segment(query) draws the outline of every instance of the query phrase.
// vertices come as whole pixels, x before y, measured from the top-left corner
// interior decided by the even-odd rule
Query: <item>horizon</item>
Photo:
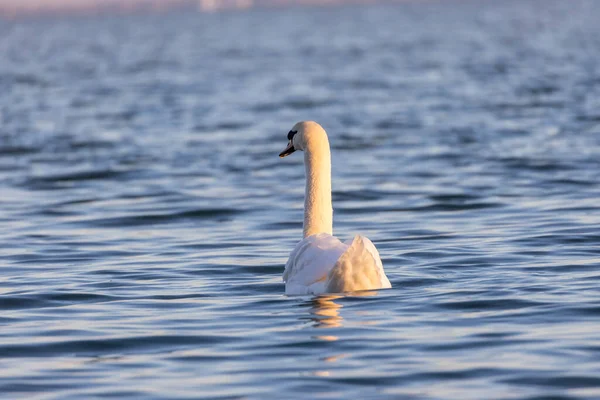
[[[130,11],[142,8],[158,10],[171,7],[183,1],[181,0],[127,0],[123,1],[115,0],[0,0],[0,15],[16,16],[33,14],[58,13],[87,13],[111,9],[111,10]]]
[[[17,18],[22,16],[49,15],[86,15],[105,12],[128,13],[141,11],[162,12],[174,9],[194,9],[200,12],[211,12],[223,10],[241,10],[256,7],[275,7],[301,5],[320,5],[325,6],[345,4],[365,4],[381,2],[399,2],[408,0],[0,0],[0,17],[9,18]]]

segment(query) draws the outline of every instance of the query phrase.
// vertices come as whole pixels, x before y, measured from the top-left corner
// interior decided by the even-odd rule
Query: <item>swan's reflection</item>
[[[372,296],[378,293],[374,291],[364,291],[360,292],[355,292],[342,295],[323,295],[317,296],[310,300],[310,305],[309,312],[315,328],[332,328],[343,327],[343,317],[339,314],[343,306],[335,301],[336,300],[348,296]],[[319,359],[326,364],[335,363],[349,355],[346,353],[334,354]],[[319,335],[313,337],[316,339],[331,342],[338,341],[340,337],[333,335]],[[323,369],[314,371],[312,374],[319,377],[329,377],[331,374],[330,367]],[[335,347],[331,347],[333,350]]]
[[[310,300],[311,306],[309,310],[312,319],[315,323],[315,327],[320,328],[342,327],[343,318],[339,315],[339,311],[343,306],[333,301],[342,297],[341,295],[319,295]],[[322,340],[337,340],[337,337],[333,336],[329,337],[323,335]]]
[[[377,295],[377,291],[361,291],[344,294],[319,295],[310,300],[310,307],[309,312],[311,315],[311,319],[315,324],[314,326],[318,328],[326,328],[343,327],[343,318],[340,314],[340,310],[344,306],[334,301],[347,296],[357,297]],[[324,340],[337,340],[337,337],[333,336],[319,336]]]
[[[313,298],[311,302],[313,304],[309,310],[311,314],[311,318],[315,323],[315,327],[320,328],[328,328],[343,327],[343,318],[339,315],[339,311],[343,306],[335,302],[334,300],[341,298],[341,295],[323,295]],[[321,358],[319,359],[325,363],[334,363],[338,360],[346,356],[346,354],[335,354]],[[332,342],[337,341],[340,337],[333,335],[317,335],[315,339]],[[329,369],[320,370],[314,371],[313,375],[320,377],[329,377],[331,373]]]

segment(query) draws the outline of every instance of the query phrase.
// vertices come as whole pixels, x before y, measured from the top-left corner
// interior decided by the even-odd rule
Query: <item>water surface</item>
[[[265,10],[207,15],[182,14],[2,22],[0,29],[0,391],[5,398],[68,399],[95,398],[233,398],[588,399],[600,399],[600,24],[600,8],[596,1],[448,1],[405,2],[391,6]],[[334,231],[345,240],[357,232],[369,236],[378,247],[393,289],[345,296],[285,297],[281,276],[287,256],[302,234],[303,172],[301,155],[278,159],[292,124],[302,119],[316,119],[328,130],[333,151]]]

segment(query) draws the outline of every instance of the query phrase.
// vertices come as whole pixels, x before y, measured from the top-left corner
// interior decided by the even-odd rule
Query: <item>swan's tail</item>
[[[385,274],[379,254],[372,242],[368,238],[361,236],[355,236],[352,242],[346,251],[341,255],[328,275],[326,291],[329,293],[335,293],[386,288],[391,288],[391,284]]]

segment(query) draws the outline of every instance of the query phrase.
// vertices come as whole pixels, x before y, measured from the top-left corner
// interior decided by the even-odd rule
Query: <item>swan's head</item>
[[[309,141],[314,141],[315,138],[319,138],[326,137],[326,134],[323,128],[317,123],[313,121],[303,121],[295,124],[293,128],[288,132],[287,137],[289,141],[287,147],[278,156],[282,158],[287,156],[298,150],[302,151],[305,150]]]

